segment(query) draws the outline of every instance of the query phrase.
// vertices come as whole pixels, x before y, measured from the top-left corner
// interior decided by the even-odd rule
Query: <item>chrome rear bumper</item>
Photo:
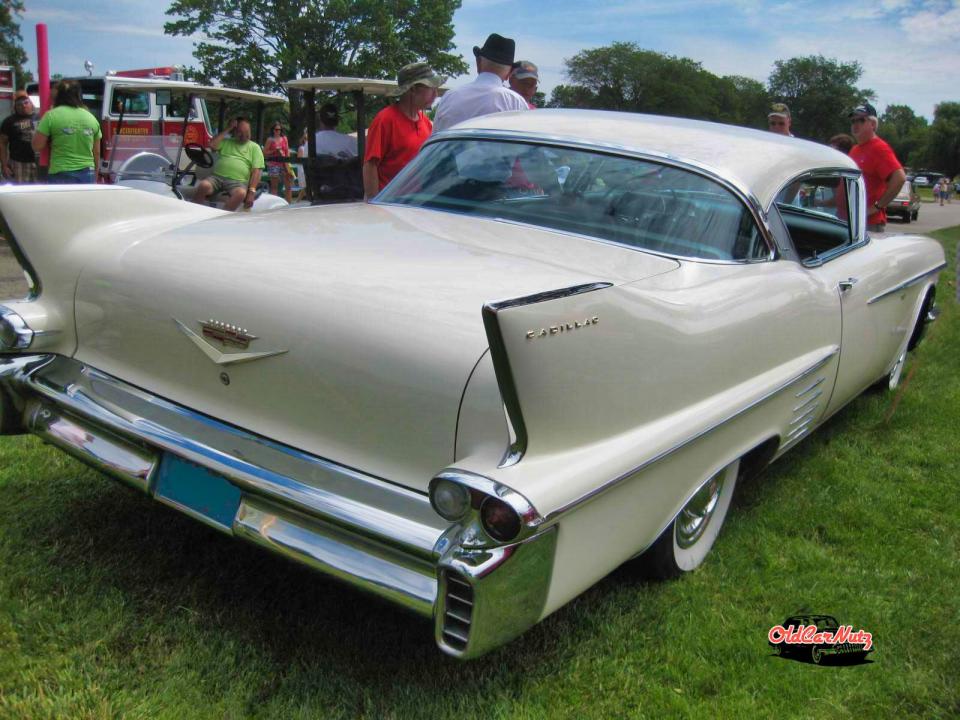
[[[457,529],[434,513],[425,495],[257,436],[152,395],[73,360],[55,355],[0,355],[0,434],[31,432],[86,463],[219,530],[253,542],[433,619],[436,639],[442,650],[458,657],[474,657],[511,639],[539,620],[545,602],[556,539],[555,528],[516,544],[480,550],[460,547]],[[456,582],[469,585],[470,607],[447,591]]]

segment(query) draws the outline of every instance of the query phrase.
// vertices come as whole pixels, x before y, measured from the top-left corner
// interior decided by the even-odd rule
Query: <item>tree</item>
[[[194,55],[200,67],[191,69],[191,75],[202,82],[216,81],[233,87],[283,93],[282,82],[299,77],[324,76],[393,77],[402,65],[424,59],[442,74],[461,74],[468,69],[462,58],[449,52],[453,47],[453,15],[461,0],[301,0],[297,2],[274,2],[270,0],[174,0],[166,14],[179,19],[165,24],[165,32],[172,35],[204,34],[205,38],[195,44]],[[291,97],[291,118],[299,124],[301,111],[298,93]]]
[[[761,82],[744,76],[725,76],[722,80],[729,83],[733,86],[733,94],[735,118],[734,123],[741,125],[761,129],[767,129],[767,117],[771,100],[766,88]]]
[[[935,107],[934,120],[929,129],[925,151],[925,161],[927,166],[946,173],[950,177],[960,176],[960,102],[942,102]]]
[[[566,73],[573,84],[558,86],[553,90],[550,106],[578,107],[649,113],[730,122],[741,122],[736,84],[718,77],[703,69],[699,63],[687,58],[676,57],[642,49],[632,42],[616,42],[608,46],[582,51],[565,61]]]
[[[903,105],[889,105],[880,119],[879,133],[892,147],[897,157],[903,164],[915,167],[922,162],[922,154],[925,150],[929,128],[926,119],[921,116],[917,116],[910,107]]]
[[[774,69],[768,80],[768,91],[773,98],[784,102],[791,108],[794,134],[824,142],[835,133],[850,131],[848,114],[857,105],[864,101],[876,99],[873,90],[856,88],[863,71],[859,62],[845,63],[818,55],[813,55],[774,62]]]
[[[25,9],[22,0],[3,0],[0,6],[0,62],[11,65],[14,69],[17,88],[23,88],[27,82],[32,81],[32,75],[22,67],[27,62],[27,55],[22,46],[19,19]]]

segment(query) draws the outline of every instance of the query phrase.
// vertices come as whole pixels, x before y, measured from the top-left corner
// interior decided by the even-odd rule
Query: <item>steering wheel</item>
[[[214,158],[208,149],[197,143],[189,143],[184,145],[184,151],[189,159],[197,166],[201,168],[211,168],[214,164]]]

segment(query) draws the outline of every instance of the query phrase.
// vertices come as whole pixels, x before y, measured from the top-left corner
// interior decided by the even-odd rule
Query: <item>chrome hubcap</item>
[[[688,548],[695,544],[704,533],[717,506],[724,481],[725,471],[720,471],[702,486],[680,512],[675,523],[676,530],[675,534],[677,545],[681,548]]]

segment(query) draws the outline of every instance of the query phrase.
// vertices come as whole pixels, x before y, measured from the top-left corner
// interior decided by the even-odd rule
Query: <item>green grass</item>
[[[511,644],[477,661],[459,664],[435,650],[429,623],[208,529],[140,496],[27,437],[0,439],[0,719],[19,718],[641,718],[645,717],[954,718],[960,715],[960,515],[957,492],[960,391],[957,369],[960,330],[953,279],[960,227],[937,233],[951,262],[940,283],[941,318],[908,366],[909,382],[893,415],[889,394],[864,395],[751,484],[742,486],[727,525],[704,568],[678,582],[648,583],[627,565]],[[772,657],[765,642],[769,626],[800,610],[828,613],[874,634],[873,663],[848,667],[821,667]]]

